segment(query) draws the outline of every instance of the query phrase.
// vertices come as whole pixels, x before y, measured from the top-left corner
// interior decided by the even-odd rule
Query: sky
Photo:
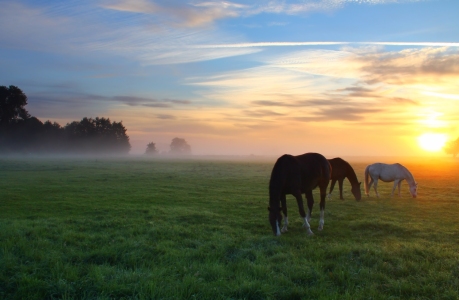
[[[74,1],[20,0],[0,0],[0,86],[18,85],[28,97],[27,111],[42,121],[49,120],[63,125],[87,117],[104,117],[124,124],[130,138],[132,155],[144,153],[148,143],[153,142],[161,152],[167,152],[173,137],[185,138],[195,155],[275,155],[319,152],[328,157],[347,156],[446,156],[442,150],[428,151],[428,145],[457,139],[459,133],[459,0],[306,0],[286,1],[237,0],[233,1],[123,0],[78,0]]]

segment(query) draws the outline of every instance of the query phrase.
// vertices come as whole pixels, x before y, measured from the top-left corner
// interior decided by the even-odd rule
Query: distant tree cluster
[[[75,121],[67,124],[63,127],[55,122],[47,121],[43,123],[38,119],[30,115],[25,108],[27,101],[27,97],[17,86],[0,86],[0,153],[58,153],[81,154],[100,154],[104,153],[117,154],[127,154],[130,150],[129,138],[126,133],[126,129],[121,122],[112,122],[107,118],[84,118],[80,121]]]
[[[458,137],[455,141],[451,141],[449,142],[445,145],[444,150],[447,154],[452,154],[454,158],[455,157],[459,154],[459,139]]]
[[[181,138],[174,138],[171,143],[170,145],[170,149],[169,154],[176,155],[190,155],[191,153],[191,146],[187,143],[185,139]],[[150,142],[147,146],[145,154],[149,155],[153,155],[158,154],[158,151],[155,144],[156,143]]]
[[[153,155],[158,153],[158,149],[156,147],[155,143],[151,142],[148,145],[147,143],[147,148],[145,154],[149,155]]]
[[[171,154],[182,155],[187,155],[191,154],[191,146],[182,138],[174,138],[171,143],[170,148],[170,152]]]

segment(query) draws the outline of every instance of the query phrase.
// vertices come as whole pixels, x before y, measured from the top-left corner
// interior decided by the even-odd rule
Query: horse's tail
[[[369,193],[369,171],[370,165],[368,165],[365,169],[364,183],[365,193],[367,196]]]

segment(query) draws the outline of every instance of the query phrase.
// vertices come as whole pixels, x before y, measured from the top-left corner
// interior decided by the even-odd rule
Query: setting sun
[[[418,137],[418,141],[421,148],[427,151],[435,152],[441,150],[445,144],[447,140],[447,136],[445,134],[433,133],[426,133]]]

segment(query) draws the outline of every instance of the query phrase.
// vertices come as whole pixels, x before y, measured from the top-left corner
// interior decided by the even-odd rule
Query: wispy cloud
[[[369,115],[380,113],[385,110],[381,108],[365,108],[354,106],[347,106],[337,107],[329,106],[331,107],[323,108],[319,109],[315,114],[309,116],[305,116],[295,117],[294,119],[298,121],[307,122],[316,122],[343,121],[360,121],[365,119]]]
[[[321,0],[317,1],[313,0],[299,1],[292,1],[272,0],[259,5],[253,5],[248,13],[252,14],[267,13],[279,14],[282,13],[294,15],[315,12],[335,10],[343,7],[348,4],[380,5],[387,4],[400,3],[417,2],[420,0]]]
[[[367,98],[373,98],[373,99],[382,97],[381,93],[373,89],[366,87],[357,86],[353,86],[351,87],[347,87],[342,89],[338,89],[337,91],[346,93],[349,97],[353,97],[362,98],[360,97]]]
[[[459,93],[455,94],[442,93],[427,91],[423,91],[422,94],[430,96],[437,97],[445,99],[454,100],[459,100]]]
[[[448,82],[457,82],[459,79],[459,50],[455,49],[441,48],[424,48],[420,49],[407,49],[396,52],[378,52],[361,54],[355,58],[362,64],[361,70],[368,74],[363,77],[365,81],[371,84],[380,83],[384,83],[400,85],[413,84],[433,85]]]
[[[46,116],[46,118],[51,119],[61,118],[68,119],[75,115],[79,118],[85,116],[91,117],[100,116],[110,108],[115,106],[126,107],[137,107],[146,109],[150,108],[165,109],[169,110],[193,107],[193,103],[189,100],[173,99],[157,99],[145,97],[131,96],[108,96],[79,92],[77,87],[72,86],[63,86],[59,92],[54,91],[52,92],[48,91],[28,93],[29,103],[29,110],[34,112],[34,115]],[[165,116],[165,114],[159,114],[159,116]],[[51,111],[49,107],[55,108]]]
[[[155,17],[157,22],[174,26],[183,27],[199,27],[211,25],[220,19],[252,16],[264,13],[297,15],[307,13],[335,10],[343,7],[347,4],[376,5],[399,3],[414,2],[419,0],[322,0],[284,1],[274,0],[263,2],[260,4],[249,1],[244,4],[227,1],[196,1],[186,2],[175,0],[164,1],[142,0],[106,0],[102,2],[101,7],[108,9],[124,12],[148,15]],[[283,25],[283,23],[271,23],[274,25]]]
[[[167,114],[158,114],[155,116],[159,119],[166,120],[175,120],[176,118],[175,116]]]
[[[270,110],[264,109],[259,109],[257,110],[246,110],[245,109],[244,114],[252,117],[273,117],[280,116],[284,115],[284,114]]]
[[[411,99],[400,97],[393,97],[392,100],[396,102],[396,103],[412,105],[419,105],[419,102]]]
[[[178,105],[189,105],[192,103],[188,100],[165,99],[159,100],[155,99],[131,96],[116,96],[111,98],[112,99],[121,102],[130,106],[143,106],[147,107],[168,108]]]
[[[307,46],[319,46],[342,45],[357,45],[394,46],[433,47],[459,47],[459,43],[453,42],[370,42],[361,42],[339,41],[307,41],[303,42],[261,42],[243,43],[221,44],[201,44],[193,45],[193,48],[240,48],[263,47],[284,47]]]
[[[155,17],[157,22],[179,27],[199,27],[206,26],[213,23],[218,20],[226,18],[239,16],[239,10],[243,9],[247,6],[230,2],[216,1],[198,2],[186,3],[178,1],[165,1],[161,3],[157,1],[137,0],[118,0],[116,1],[107,1],[103,2],[102,7],[113,10],[134,13],[151,15]]]

